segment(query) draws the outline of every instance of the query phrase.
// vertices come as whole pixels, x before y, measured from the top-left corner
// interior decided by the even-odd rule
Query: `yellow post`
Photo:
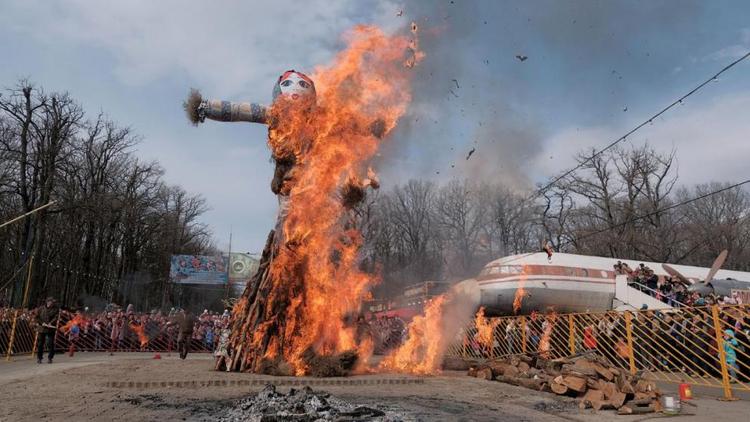
[[[636,368],[634,356],[633,340],[632,333],[632,316],[631,312],[627,311],[625,312],[626,330],[627,342],[629,362],[629,368],[632,375],[636,375]]]
[[[490,359],[494,359],[495,355],[494,350],[495,330],[497,326],[497,320],[491,322],[492,329],[492,333],[488,341],[489,354],[488,354]]]
[[[36,351],[37,344],[39,335],[37,334],[39,333],[34,333],[34,341],[31,353],[32,358],[35,355]]]
[[[522,353],[526,353],[527,346],[526,325],[526,320],[524,316],[522,316],[521,319],[521,324],[522,344]]]
[[[573,355],[576,353],[575,336],[575,327],[574,316],[573,314],[569,314],[569,346],[570,354]]]
[[[719,316],[719,310],[717,305],[712,305],[712,314],[714,326],[716,340],[720,361],[723,388],[724,392],[724,400],[734,400],[732,393],[726,360],[726,354],[724,348],[724,344]]]
[[[10,361],[10,356],[11,356],[15,338],[18,314],[19,310],[15,309],[14,318],[11,333],[9,344],[6,353],[6,361]],[[28,294],[32,271],[32,267],[34,256],[32,255],[28,262],[29,267],[24,293],[22,304],[22,310],[26,305]]]
[[[12,350],[14,343],[16,328],[17,318],[18,314],[18,310],[16,308],[14,315],[10,339],[6,354],[6,361],[10,361],[10,357],[12,352]]]

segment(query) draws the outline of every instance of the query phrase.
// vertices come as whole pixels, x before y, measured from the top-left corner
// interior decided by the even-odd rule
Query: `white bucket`
[[[664,414],[675,415],[680,413],[681,406],[679,399],[673,396],[668,396],[666,395],[661,397],[661,400]]]

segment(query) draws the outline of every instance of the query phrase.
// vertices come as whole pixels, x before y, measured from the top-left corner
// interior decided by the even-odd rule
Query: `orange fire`
[[[526,267],[524,266],[520,274],[519,284],[514,296],[513,306],[514,314],[518,314],[521,309],[523,298],[528,295],[524,288],[527,276],[526,271]]]
[[[63,333],[67,335],[73,327],[73,326],[77,326],[81,329],[85,321],[83,315],[77,312],[68,322],[59,328]]]
[[[550,358],[550,341],[553,330],[557,319],[557,314],[553,309],[545,318],[545,324],[541,338],[538,347],[538,351],[541,357],[546,358]]]
[[[475,320],[475,324],[478,334],[478,338],[482,345],[489,350],[493,347],[494,331],[500,320],[491,320],[485,317],[484,312],[484,307],[481,307],[476,314]]]
[[[379,368],[385,370],[423,375],[439,373],[444,353],[451,342],[463,336],[463,330],[470,321],[474,312],[479,293],[474,284],[461,282],[455,285],[447,292],[429,301],[425,307],[423,314],[413,318],[408,327],[407,339],[399,348],[393,351],[383,359]]]
[[[293,155],[297,161],[283,190],[290,192],[280,247],[270,266],[270,274],[275,283],[268,295],[266,309],[285,308],[285,331],[271,336],[271,344],[260,345],[265,333],[279,329],[276,324],[260,325],[252,335],[254,349],[267,351],[265,358],[281,355],[298,376],[308,371],[301,355],[311,348],[320,355],[329,355],[357,349],[363,361],[371,347],[359,347],[352,321],[377,278],[359,270],[358,252],[362,243],[362,236],[353,223],[352,214],[342,199],[342,186],[355,187],[355,191],[377,186],[375,174],[367,171],[368,161],[375,155],[383,136],[394,128],[410,101],[410,70],[422,57],[414,34],[389,36],[373,26],[356,26],[346,37],[349,46],[337,55],[331,65],[316,68],[312,76],[316,85],[317,97],[314,104],[279,97],[270,109],[269,117],[273,123],[268,144],[277,157]],[[282,298],[292,298],[289,302],[276,304]]]
[[[145,323],[138,324],[134,322],[129,324],[131,329],[135,332],[139,339],[141,348],[143,348],[148,344],[149,340],[148,336],[145,333]]]
[[[425,308],[424,315],[415,316],[409,325],[407,338],[404,344],[394,351],[381,361],[380,368],[388,370],[418,374],[431,374],[439,372],[443,352],[445,348],[446,338],[443,325],[443,308],[447,299],[445,295],[441,295],[429,302]]]

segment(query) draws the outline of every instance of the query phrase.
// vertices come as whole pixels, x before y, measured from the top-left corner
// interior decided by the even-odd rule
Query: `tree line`
[[[377,291],[382,295],[398,294],[405,285],[428,280],[458,280],[475,276],[488,261],[509,255],[541,250],[548,241],[555,251],[638,260],[709,266],[723,248],[730,252],[724,268],[748,271],[750,266],[750,194],[742,186],[683,205],[679,203],[725,188],[731,184],[715,182],[690,186],[679,186],[676,153],[660,154],[647,144],[641,147],[617,148],[598,155],[594,150],[579,153],[575,158],[582,167],[545,190],[512,189],[502,184],[465,180],[453,180],[441,185],[425,180],[412,180],[371,196],[358,212],[365,241],[365,265],[384,279]]]
[[[210,230],[197,219],[208,209],[204,198],[163,181],[164,169],[155,161],[144,161],[133,155],[134,147],[141,139],[129,127],[121,126],[103,114],[89,116],[68,93],[47,92],[22,79],[15,87],[5,90],[0,97],[0,223],[52,201],[56,203],[0,231],[0,304],[20,306],[23,300],[25,282],[30,275],[27,303],[33,305],[50,294],[69,307],[91,302],[134,303],[141,308],[165,306],[175,301],[175,293],[168,284],[169,258],[172,253],[197,254],[214,252]]]

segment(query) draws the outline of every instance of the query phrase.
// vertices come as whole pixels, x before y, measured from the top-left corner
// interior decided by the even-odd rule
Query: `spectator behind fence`
[[[37,312],[38,333],[37,344],[37,363],[41,365],[45,347],[48,351],[48,363],[52,364],[54,356],[54,342],[59,314],[59,310],[53,297],[48,297],[43,305]]]
[[[190,340],[191,340],[196,320],[195,316],[190,311],[182,308],[173,321],[171,321],[166,325],[177,325],[179,329],[178,338],[178,349],[181,359],[186,359],[189,350]]]

